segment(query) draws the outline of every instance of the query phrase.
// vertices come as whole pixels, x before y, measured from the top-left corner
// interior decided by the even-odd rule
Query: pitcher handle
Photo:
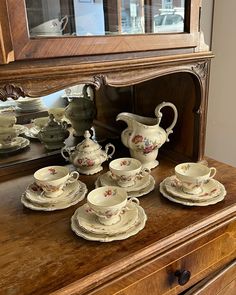
[[[61,154],[64,159],[68,161],[70,160],[70,154],[71,152],[69,147],[63,147],[61,150]],[[68,153],[69,156],[67,156],[66,157],[65,152]]]
[[[168,135],[169,137],[169,134],[173,133],[173,130],[172,130],[176,124],[178,116],[177,108],[176,107],[173,103],[167,102],[163,102],[157,106],[155,110],[155,114],[158,120],[158,124],[160,124],[162,116],[162,113],[160,111],[163,107],[168,106],[172,108],[174,112],[174,117],[173,121],[169,127],[167,128],[166,129],[166,133],[167,139],[166,138],[167,143],[169,140]]]
[[[105,148],[105,153],[106,153],[108,158],[112,158],[113,155],[115,151],[115,146],[112,144],[110,143],[106,145]],[[110,154],[108,154],[109,148],[112,148],[112,150]]]

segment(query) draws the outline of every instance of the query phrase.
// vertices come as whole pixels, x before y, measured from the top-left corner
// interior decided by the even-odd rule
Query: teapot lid
[[[41,131],[46,132],[50,132],[48,131],[54,132],[58,132],[62,131],[64,132],[67,126],[66,122],[64,122],[60,123],[56,121],[53,114],[50,114],[49,116],[49,120],[47,124]]]
[[[89,131],[87,129],[84,134],[84,140],[76,146],[76,150],[80,152],[87,153],[93,152],[98,150],[101,149],[101,146],[96,142],[91,139],[90,140],[91,135]]]

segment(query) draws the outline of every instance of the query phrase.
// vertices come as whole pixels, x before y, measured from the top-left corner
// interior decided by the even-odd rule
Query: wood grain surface
[[[154,257],[160,257],[172,249],[199,235],[208,231],[235,218],[236,206],[235,198],[236,188],[236,169],[218,162],[210,160],[209,165],[217,168],[217,179],[224,184],[228,193],[224,201],[212,206],[204,207],[187,207],[173,203],[163,198],[159,192],[159,183],[166,177],[173,174],[174,163],[162,158],[159,167],[155,168],[152,173],[156,180],[156,187],[154,191],[146,196],[140,198],[141,205],[145,210],[148,217],[146,227],[135,236],[123,241],[104,243],[87,241],[75,235],[70,228],[70,219],[76,209],[80,204],[64,210],[53,212],[36,212],[23,207],[19,200],[27,185],[33,181],[32,175],[23,175],[1,183],[0,188],[0,222],[1,226],[0,233],[1,244],[0,253],[0,294],[27,294],[44,295],[56,292],[55,294],[84,294],[97,286],[110,280],[115,277],[123,275],[131,269],[138,267]],[[81,176],[81,180],[85,182],[90,190],[94,187],[94,182],[99,174],[91,176]]]

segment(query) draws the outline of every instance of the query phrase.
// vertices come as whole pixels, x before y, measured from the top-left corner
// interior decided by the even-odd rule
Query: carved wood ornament
[[[0,88],[0,100],[5,101],[8,99],[6,98],[11,98],[15,100],[16,100],[20,97],[25,97],[25,94],[22,88],[14,85],[15,84],[9,84],[7,85],[6,85],[2,88]]]

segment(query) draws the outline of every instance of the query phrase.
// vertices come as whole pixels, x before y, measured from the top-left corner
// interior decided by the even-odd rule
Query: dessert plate
[[[173,202],[188,206],[206,206],[215,204],[223,200],[226,194],[226,191],[223,185],[219,183],[220,185],[220,194],[210,199],[192,200],[189,198],[188,200],[180,197],[181,196],[177,197],[172,195],[168,192],[167,191],[165,186],[164,181],[160,183],[160,191],[163,196],[169,200]]]
[[[147,194],[153,190],[154,190],[155,186],[155,180],[152,175],[148,175],[148,176],[145,187],[144,187],[137,191],[127,191],[128,197],[139,197],[143,196]],[[95,188],[100,187],[102,186],[100,180],[100,176],[99,176],[95,183]]]
[[[146,187],[148,182],[150,181],[149,176],[149,174],[140,179],[135,180],[135,184],[131,186],[127,187],[124,187],[124,189],[128,192],[134,191],[138,191]],[[119,186],[116,180],[114,180],[111,176],[111,172],[109,171],[100,176],[100,180],[101,186],[107,186],[105,185],[112,186]]]
[[[14,152],[20,149],[22,149],[26,147],[30,144],[30,141],[27,139],[23,137],[16,137],[8,147],[2,146],[0,143],[0,153],[5,153]]]
[[[120,216],[120,220],[115,224],[113,224],[109,226],[104,225],[99,222],[96,215],[92,212],[87,204],[85,204],[79,208],[77,209],[75,217],[77,221],[79,226],[85,231],[96,234],[101,235],[105,234],[108,235],[113,235],[125,233],[128,230],[133,227],[138,220],[138,209],[136,205],[137,204],[132,203],[127,206],[127,210],[124,211]]]
[[[147,217],[144,210],[141,206],[137,205],[134,206],[137,206],[138,212],[138,219],[134,226],[130,228],[130,229],[123,233],[112,235],[100,234],[100,235],[93,233],[84,231],[79,225],[77,218],[77,216],[79,208],[77,209],[71,219],[71,227],[75,234],[87,240],[93,241],[108,242],[122,240],[126,239],[136,234],[144,228],[146,223]]]
[[[67,202],[71,200],[78,191],[79,193],[80,187],[85,183],[83,183],[79,180],[76,181],[65,186],[63,193],[56,197],[52,198],[45,196],[42,189],[35,183],[30,184],[27,188],[24,194],[27,199],[35,204],[46,206],[51,204],[55,204],[59,202]]]
[[[16,131],[18,134],[23,134],[29,129],[27,127],[19,124],[15,124],[17,125],[13,125],[15,126],[13,127]]]
[[[38,134],[40,130],[39,128],[35,127],[29,127],[31,128],[27,128],[26,132],[25,130],[25,135],[30,138],[34,139],[38,139]]]
[[[221,190],[220,189],[221,184],[216,180],[214,179],[210,179],[207,183],[203,184],[202,188],[202,192],[199,194],[189,194],[184,192],[181,187],[176,180],[176,176],[170,176],[172,177],[167,177],[164,181],[164,185],[167,192],[172,196],[174,196],[178,197],[182,199],[199,201],[203,201],[208,200],[215,197],[219,195]]]
[[[60,201],[57,203],[53,203],[49,204],[46,206],[37,204],[30,200],[25,196],[25,192],[21,197],[21,203],[26,207],[33,210],[40,211],[52,211],[65,209],[74,205],[83,200],[87,192],[87,188],[85,184],[83,183],[81,183],[81,185],[78,191],[74,194],[72,198],[66,200]]]

